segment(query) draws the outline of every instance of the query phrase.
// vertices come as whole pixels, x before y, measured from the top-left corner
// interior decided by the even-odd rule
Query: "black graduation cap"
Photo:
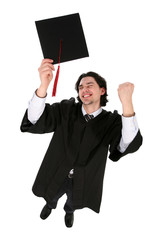
[[[60,65],[60,62],[64,62],[82,58],[90,56],[89,55],[81,22],[79,13],[75,13],[77,14],[72,14],[64,16],[53,18],[37,21],[35,22],[42,50],[44,57],[45,58],[49,58],[54,60],[54,64],[55,64],[59,63],[56,78],[55,77],[54,90],[53,94],[55,97],[56,87],[58,79]]]

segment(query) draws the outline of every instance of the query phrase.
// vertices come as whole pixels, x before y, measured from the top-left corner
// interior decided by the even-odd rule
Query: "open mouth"
[[[87,99],[88,98],[93,94],[86,94],[82,96],[84,97],[83,98]]]

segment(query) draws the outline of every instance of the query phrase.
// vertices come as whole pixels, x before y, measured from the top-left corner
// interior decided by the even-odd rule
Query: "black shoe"
[[[52,209],[48,207],[47,203],[43,208],[40,215],[40,218],[44,220],[51,214]]]
[[[74,218],[74,214],[72,213],[66,213],[65,218],[65,223],[66,227],[68,227],[69,228],[73,226]]]

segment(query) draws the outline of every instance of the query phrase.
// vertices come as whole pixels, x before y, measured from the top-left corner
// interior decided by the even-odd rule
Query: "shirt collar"
[[[102,111],[102,110],[101,106],[99,109],[92,113],[89,114],[92,115],[95,117],[99,115]],[[86,113],[87,114],[82,104],[82,109],[83,117]]]

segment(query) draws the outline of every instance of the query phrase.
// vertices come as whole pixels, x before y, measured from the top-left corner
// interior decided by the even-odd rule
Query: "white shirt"
[[[99,108],[98,110],[90,114],[91,115],[95,116],[94,117],[94,118],[99,115],[102,111],[102,108]],[[83,116],[87,114],[82,104],[82,110]]]
[[[128,117],[124,117],[122,114],[122,136],[119,144],[117,148],[122,154],[133,140],[137,134],[138,132],[138,125],[137,121],[136,116]],[[28,109],[28,120],[33,124],[35,124],[38,120],[42,114],[45,108],[46,96],[45,98],[41,98],[39,97],[34,93],[33,97],[32,98],[29,102]],[[95,117],[101,113],[102,112],[102,108],[99,108],[98,110],[92,113],[91,114]],[[86,113],[85,109],[84,108],[82,104],[82,112],[84,116]]]

